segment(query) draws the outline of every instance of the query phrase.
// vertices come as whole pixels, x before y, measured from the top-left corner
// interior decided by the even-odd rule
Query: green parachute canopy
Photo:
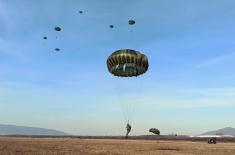
[[[60,49],[58,48],[53,49],[56,51],[60,51]]]
[[[131,19],[128,21],[129,25],[134,25],[135,24],[135,20]]]
[[[151,132],[157,135],[160,135],[160,131],[159,130],[155,128],[151,128],[150,130],[149,128],[149,132]]]
[[[122,77],[129,77],[138,76],[145,73],[148,69],[149,63],[148,65],[148,60],[147,56],[144,55],[137,51],[129,49],[122,49],[112,53],[108,58],[107,61],[107,65],[109,72],[115,76]]]
[[[109,25],[110,28],[114,28],[114,25]]]
[[[63,30],[59,27],[57,26],[53,29],[56,31],[60,31]]]

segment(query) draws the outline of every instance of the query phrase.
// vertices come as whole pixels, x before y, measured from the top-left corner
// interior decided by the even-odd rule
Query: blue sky
[[[159,128],[163,134],[178,132],[180,134],[197,134],[209,130],[230,126],[234,127],[235,121],[235,101],[234,97],[235,91],[235,36],[235,2],[231,0],[180,0],[176,1],[172,0],[98,0],[65,0],[57,1],[1,0],[0,7],[0,124],[11,124],[49,128],[61,130],[74,134],[91,135],[122,135],[125,131],[125,121],[120,104],[136,102],[136,106],[132,121],[133,134],[148,134],[148,129],[152,127]],[[114,50],[128,48],[140,51],[148,56],[150,67],[146,74],[138,78],[132,78],[122,79],[114,77],[108,72],[106,65],[106,59]],[[137,23],[133,26],[128,26],[128,19],[135,19]],[[62,32],[56,32],[52,29],[56,26],[62,27]],[[52,50],[58,46],[62,51],[56,53]],[[83,15],[76,12],[80,10],[84,10]],[[114,25],[114,29],[109,28],[110,23]],[[48,40],[43,40],[42,36],[47,36]]]

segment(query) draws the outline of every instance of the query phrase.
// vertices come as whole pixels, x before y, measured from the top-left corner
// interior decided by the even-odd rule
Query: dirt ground
[[[67,138],[35,138],[7,137],[0,137],[0,155],[50,155],[114,155],[176,155],[235,155],[235,143],[228,143],[208,144],[205,142],[173,141],[168,141],[146,140],[121,140],[99,139],[89,139]]]

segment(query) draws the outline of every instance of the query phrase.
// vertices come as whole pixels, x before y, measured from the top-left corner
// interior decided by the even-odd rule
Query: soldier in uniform
[[[126,126],[126,131],[127,129],[126,136],[126,140],[128,137],[129,132],[130,134],[131,128],[131,124],[130,126],[129,121]]]

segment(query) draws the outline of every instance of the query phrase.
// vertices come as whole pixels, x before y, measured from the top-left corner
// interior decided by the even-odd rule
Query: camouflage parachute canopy
[[[159,130],[155,128],[151,128],[150,130],[149,128],[149,132],[151,132],[157,135],[160,135],[160,131]]]
[[[113,25],[109,25],[110,28],[114,28],[114,26]]]
[[[116,76],[123,77],[129,77],[138,76],[145,73],[148,69],[149,63],[148,65],[148,60],[147,56],[144,55],[137,51],[129,49],[122,49],[114,52],[108,57],[107,62],[107,66],[110,73]]]
[[[128,21],[129,25],[134,25],[135,24],[135,20],[131,19]]]
[[[61,28],[57,26],[57,27],[54,28],[55,31],[61,31],[62,29]]]
[[[208,140],[208,144],[216,144],[216,138],[215,137],[213,138],[209,138]]]
[[[60,51],[60,49],[58,48],[53,49],[56,51]]]

